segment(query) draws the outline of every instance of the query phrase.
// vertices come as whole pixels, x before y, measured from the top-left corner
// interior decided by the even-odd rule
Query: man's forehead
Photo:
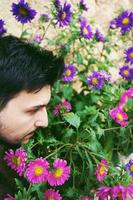
[[[31,107],[40,105],[44,105],[48,104],[49,100],[50,102],[51,94],[51,89],[50,85],[46,85],[48,86],[45,86],[38,91],[36,92],[28,93],[27,91],[23,91],[15,98],[11,100],[11,104],[15,105],[18,104],[18,106],[23,107],[21,108],[27,107]]]

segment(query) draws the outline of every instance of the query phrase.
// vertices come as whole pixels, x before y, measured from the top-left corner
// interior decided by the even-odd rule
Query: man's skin
[[[12,144],[27,143],[28,143],[29,139],[34,135],[34,132],[37,128],[42,127],[47,127],[48,125],[48,119],[47,114],[46,107],[50,100],[51,94],[51,89],[50,85],[45,86],[39,90],[31,93],[25,92],[27,91],[22,91],[14,98],[9,101],[5,107],[0,113],[0,139]]]

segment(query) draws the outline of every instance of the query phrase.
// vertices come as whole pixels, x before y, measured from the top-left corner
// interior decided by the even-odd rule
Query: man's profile
[[[47,127],[48,121],[46,107],[50,99],[51,93],[51,87],[56,80],[61,77],[63,71],[64,65],[63,58],[58,58],[54,56],[52,52],[47,50],[42,50],[17,38],[13,36],[6,36],[0,38],[0,139],[12,144],[23,143],[27,143],[29,139],[34,133],[35,130],[39,127]]]

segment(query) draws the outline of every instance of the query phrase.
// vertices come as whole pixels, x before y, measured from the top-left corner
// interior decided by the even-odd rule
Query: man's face
[[[27,143],[29,140],[33,135],[35,130],[40,127],[47,127],[48,125],[48,120],[46,108],[47,105],[50,100],[51,94],[51,90],[50,85],[46,85],[48,86],[45,86],[40,90],[36,92],[32,93],[27,93],[26,91],[22,91],[22,92],[18,94],[18,96],[10,100],[6,106],[0,113],[0,138],[9,143],[15,144],[20,143]]]

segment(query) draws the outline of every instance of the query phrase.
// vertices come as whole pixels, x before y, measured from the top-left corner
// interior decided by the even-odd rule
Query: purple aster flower
[[[28,4],[28,3],[25,2],[25,0],[21,0],[17,3],[19,4],[13,3],[12,4],[12,9],[11,11],[17,20],[17,21],[22,23],[22,24],[26,23],[31,22],[32,18],[33,20],[37,12],[33,9],[30,8]]]
[[[37,34],[33,37],[33,41],[34,41],[39,44],[40,44],[43,39],[43,36],[41,34]]]
[[[133,177],[133,160],[130,160],[125,166],[126,171],[130,173],[129,174]]]
[[[87,82],[90,87],[95,89],[99,90],[103,87],[105,83],[103,78],[99,72],[93,72],[92,74],[87,77]]]
[[[120,68],[120,72],[119,73],[123,78],[127,80],[131,80],[133,77],[133,70],[128,67],[130,66],[124,66]]]
[[[116,20],[116,26],[119,28],[121,28],[121,32],[123,35],[126,31],[130,31],[133,25],[133,13],[128,11],[123,11],[125,12],[121,12],[123,13],[119,16],[118,17]]]
[[[39,19],[42,23],[47,22],[51,19],[50,18],[48,14],[41,14]]]
[[[54,189],[50,189],[46,191],[44,195],[44,200],[62,200],[62,198],[59,192],[60,191],[55,191]]]
[[[85,18],[83,18],[82,20],[81,18],[80,25],[80,30],[81,30],[80,34],[85,38],[90,40],[93,36],[92,30],[90,25],[87,25],[87,22]]]
[[[100,200],[108,200],[109,198],[108,199],[110,192],[111,188],[106,186],[98,188],[98,192],[96,192],[96,196],[99,197]]]
[[[61,5],[60,8],[58,11],[57,20],[57,24],[58,22],[60,27],[68,26],[70,24],[71,18],[71,10],[70,12],[71,5],[66,3],[66,1],[63,7]]]
[[[132,64],[133,64],[133,46],[129,47],[127,50],[126,49],[124,53],[126,54],[126,59],[125,57],[127,64],[128,62]]]
[[[63,79],[65,82],[69,82],[72,81],[76,73],[76,68],[72,65],[67,65],[69,66],[65,66],[63,75]]]
[[[101,42],[105,42],[105,38],[102,34],[97,28],[96,31],[95,36],[97,40]]]
[[[111,197],[114,198],[118,198],[118,200],[126,200],[126,197],[127,191],[126,187],[125,187],[121,185],[117,185],[113,187],[112,186],[111,193]]]
[[[1,18],[0,20],[0,36],[2,36],[6,31],[6,29],[4,27],[5,23]]]
[[[15,170],[20,176],[22,176],[25,170],[25,163],[27,158],[27,154],[24,150],[24,149],[20,147],[20,148],[15,151],[15,152],[11,149],[9,149],[9,150],[5,152],[4,160],[6,161],[8,166],[12,168],[11,169]]]
[[[103,70],[99,71],[99,72],[104,79],[106,81],[110,81],[111,77],[111,75],[105,71]]]
[[[109,24],[110,29],[115,29],[116,27],[116,19],[114,19],[110,21],[110,26]]]
[[[85,0],[80,0],[80,9],[86,11],[88,11],[88,8],[84,1]]]
[[[61,7],[61,3],[60,0],[54,0],[54,4],[58,11]]]

